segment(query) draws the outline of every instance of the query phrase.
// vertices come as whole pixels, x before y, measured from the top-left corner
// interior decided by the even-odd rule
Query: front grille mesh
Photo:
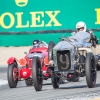
[[[64,50],[66,51],[57,51],[57,62],[58,70],[61,71],[68,71],[71,67],[70,53],[70,51],[68,50]]]

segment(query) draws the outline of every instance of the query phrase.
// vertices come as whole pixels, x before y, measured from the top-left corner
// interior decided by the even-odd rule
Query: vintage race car
[[[90,42],[90,35],[85,32],[81,33],[80,31],[78,34],[70,37],[60,39],[62,40],[54,46],[54,42],[52,41],[49,43],[48,48],[48,52],[49,64],[52,68],[53,69],[51,73],[51,81],[54,89],[57,88],[59,88],[60,79],[62,74],[60,73],[64,73],[64,79],[65,77],[67,81],[78,82],[80,77],[82,77],[86,76],[87,87],[92,88],[95,86],[96,82],[97,71],[96,68],[96,63],[98,62],[99,56],[94,54],[96,53],[92,51],[93,47],[95,49],[94,45],[92,45],[92,42],[95,42],[91,40],[92,41]],[[40,87],[39,89],[40,83],[37,81],[40,80],[39,77],[36,76],[36,73],[38,73],[37,69],[35,69],[34,72],[34,82],[38,82],[36,83],[34,83],[35,90],[37,91],[41,91]],[[38,57],[35,57],[34,63],[37,63],[34,65],[38,66],[36,68],[41,68],[40,64],[39,64],[40,62]],[[42,88],[42,85],[41,86]]]
[[[34,82],[34,85],[37,84],[38,81],[40,85],[41,84],[40,86],[39,84],[39,89],[43,88],[41,86],[43,81],[44,80],[48,80],[46,79],[51,78],[51,69],[53,68],[50,68],[48,60],[48,44],[46,44],[46,43],[42,41],[39,45],[39,47],[37,48],[32,48],[30,49],[28,55],[25,51],[26,56],[23,58],[19,60],[18,59],[14,57],[10,57],[7,62],[8,64],[7,74],[8,82],[10,88],[15,88],[17,86],[17,82],[20,81],[22,80],[20,79],[24,79],[27,86],[31,85],[29,86],[33,85]],[[62,78],[60,81],[60,83],[64,83],[65,80]],[[36,81],[34,81],[37,76],[40,79]]]
[[[96,55],[94,51],[96,45],[93,45],[93,42],[96,42],[90,38],[92,38],[91,35],[86,32],[78,32],[77,35],[72,36],[68,38],[62,38],[62,42],[61,40],[53,49],[52,56],[51,55],[52,59],[50,61],[51,65],[54,66],[54,71],[52,76],[52,80],[53,88],[59,88],[59,72],[63,72],[62,71],[66,72],[66,77],[67,81],[75,81],[75,82],[79,81],[80,76],[81,77],[86,76],[86,79],[87,85],[89,88],[93,88],[95,85],[96,81],[97,71],[96,64],[97,64],[99,59],[100,59],[99,55]]]
[[[50,78],[50,72],[48,60],[48,47],[46,43],[41,43],[43,44],[39,46],[41,47],[35,48],[32,49],[32,47],[27,55],[26,53],[26,56],[23,58],[19,60],[18,59],[14,57],[10,57],[7,62],[8,64],[8,69],[7,73],[8,83],[10,88],[15,88],[17,86],[17,82],[20,81],[22,80],[20,79],[25,79],[25,82],[27,86],[32,85],[33,83],[33,77],[34,77],[33,75],[35,67],[34,67],[36,63],[33,63],[37,60],[32,57],[39,57],[40,65],[41,67],[39,71],[38,69],[38,74],[41,75],[42,78],[40,82],[42,85],[42,81],[43,79],[46,80],[49,78]]]

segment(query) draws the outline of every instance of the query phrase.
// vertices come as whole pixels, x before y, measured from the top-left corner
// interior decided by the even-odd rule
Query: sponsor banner
[[[86,24],[88,29],[95,28],[100,28],[100,0],[93,1],[89,0],[51,0],[10,0],[8,3],[8,0],[0,0],[0,31],[2,34],[6,32],[13,32],[13,36],[8,34],[4,36],[2,35],[0,35],[0,46],[24,46],[31,45],[32,40],[37,38],[41,40],[43,40],[47,42],[51,40],[51,39],[55,41],[56,43],[60,40],[57,39],[63,35],[63,33],[55,34],[51,33],[48,35],[49,34],[33,35],[26,34],[24,35],[15,35],[14,37],[14,32],[19,32],[19,34],[23,32],[30,32],[42,30],[56,30],[61,29],[59,30],[70,29],[75,29],[76,27],[76,23],[79,21],[84,21]],[[100,37],[99,32],[96,33],[96,37],[97,35],[100,40],[99,36]],[[69,33],[68,35],[65,36],[69,36]]]
[[[76,0],[52,0],[54,1],[48,0],[11,0],[8,3],[8,0],[1,0],[0,3],[0,31],[3,32],[8,31],[6,32],[14,31],[18,32],[19,31],[30,31],[41,30],[58,29],[66,29],[70,28],[71,29],[75,29],[75,26],[78,21],[84,21],[87,25],[88,28],[99,28],[100,26],[100,0],[93,1],[89,0],[82,0],[84,1]]]

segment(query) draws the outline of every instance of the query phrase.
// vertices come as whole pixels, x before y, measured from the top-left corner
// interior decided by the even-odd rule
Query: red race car
[[[42,84],[43,80],[46,80],[51,77],[50,73],[51,69],[49,68],[48,57],[48,48],[46,43],[44,42],[42,42],[42,43],[39,47],[35,48],[31,48],[28,54],[25,54],[27,55],[23,58],[25,59],[22,59],[18,60],[18,59],[14,57],[10,57],[7,62],[8,64],[8,68],[7,73],[8,83],[10,88],[15,88],[17,86],[17,82],[20,81],[22,80],[20,79],[25,79],[25,82],[27,86],[31,85],[35,82],[33,82],[34,80],[32,79],[36,77],[33,75],[37,75],[37,76],[39,80],[36,81],[40,81],[37,83]],[[37,66],[41,66],[41,68],[39,67]],[[40,88],[42,88],[41,85],[40,86]]]

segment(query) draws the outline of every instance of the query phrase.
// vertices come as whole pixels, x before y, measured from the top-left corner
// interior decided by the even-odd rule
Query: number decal
[[[67,54],[63,54],[65,55],[60,55],[59,60],[60,62],[63,66],[60,67],[64,70],[68,68],[69,66],[69,58]],[[62,59],[65,58],[65,60]]]

